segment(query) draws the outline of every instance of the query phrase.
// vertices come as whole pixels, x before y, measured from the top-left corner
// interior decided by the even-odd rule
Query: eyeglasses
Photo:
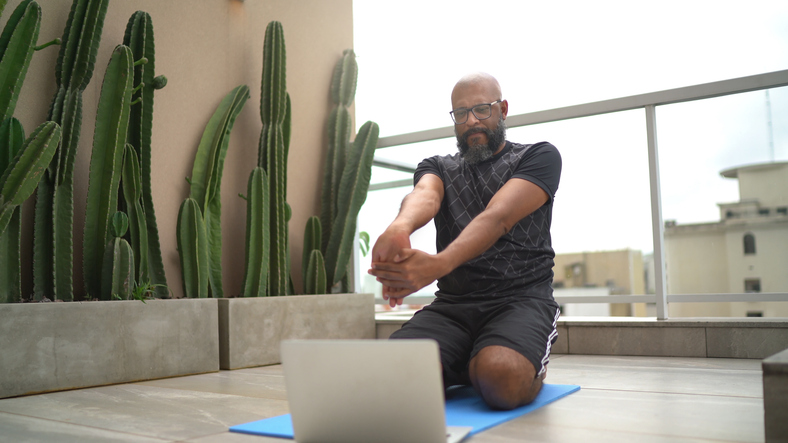
[[[468,118],[469,111],[473,113],[478,120],[484,120],[490,118],[492,114],[492,105],[503,102],[500,99],[488,104],[478,104],[469,109],[467,108],[459,108],[449,112],[455,124],[459,125],[465,123]]]

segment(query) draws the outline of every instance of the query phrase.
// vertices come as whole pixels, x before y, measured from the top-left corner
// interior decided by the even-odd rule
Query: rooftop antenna
[[[768,130],[769,142],[769,147],[770,159],[773,163],[775,160],[774,139],[773,132],[772,117],[771,108],[770,93],[768,89],[765,92],[766,103],[767,119]]]

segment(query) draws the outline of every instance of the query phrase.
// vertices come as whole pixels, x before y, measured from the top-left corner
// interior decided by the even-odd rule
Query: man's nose
[[[464,123],[469,126],[474,126],[481,121],[476,117],[476,116],[473,111],[469,110],[467,119],[468,120]]]

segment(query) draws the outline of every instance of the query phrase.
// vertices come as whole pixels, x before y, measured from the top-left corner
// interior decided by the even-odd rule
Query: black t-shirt
[[[515,295],[552,299],[553,260],[555,255],[551,245],[550,229],[553,200],[559,183],[561,170],[561,156],[554,146],[546,142],[524,145],[507,141],[503,150],[491,158],[474,166],[469,166],[458,154],[432,157],[422,161],[415,172],[414,184],[426,174],[433,174],[442,179],[444,186],[444,197],[439,211],[435,218],[437,252],[444,250],[478,214],[484,210],[496,192],[511,178],[525,179],[541,187],[550,198],[544,205],[517,223],[490,248],[479,256],[467,262],[439,280],[436,296],[446,299],[458,297],[462,299],[500,297]]]

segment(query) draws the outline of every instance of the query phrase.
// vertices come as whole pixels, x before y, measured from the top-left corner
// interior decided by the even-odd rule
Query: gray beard
[[[466,131],[463,135],[458,135],[455,127],[455,133],[457,140],[457,146],[459,150],[460,156],[465,162],[472,166],[487,160],[492,157],[499,146],[505,141],[506,126],[502,116],[500,116],[495,132],[484,127],[477,128]],[[469,136],[477,133],[484,133],[488,139],[488,144],[479,144],[469,145],[468,140]]]

